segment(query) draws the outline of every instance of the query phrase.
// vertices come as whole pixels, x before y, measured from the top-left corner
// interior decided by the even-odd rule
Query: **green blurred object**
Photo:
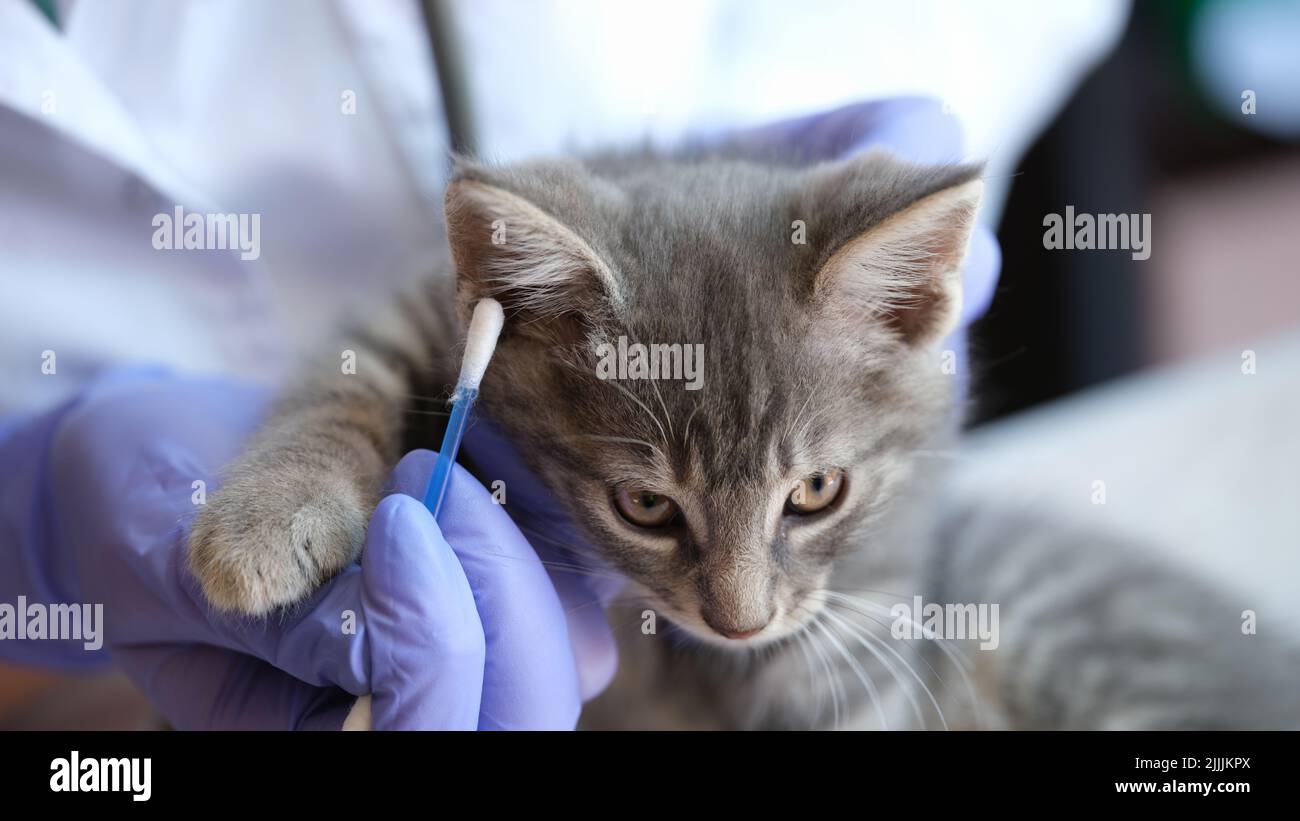
[[[1202,115],[1209,115],[1209,109],[1201,93],[1194,71],[1191,38],[1196,17],[1211,0],[1164,0],[1156,6],[1155,20],[1160,35],[1171,48],[1177,63],[1177,74],[1179,85],[1187,100],[1193,103]]]
[[[50,22],[56,30],[60,28],[58,17],[58,12],[55,4],[55,0],[32,0],[33,4]]]

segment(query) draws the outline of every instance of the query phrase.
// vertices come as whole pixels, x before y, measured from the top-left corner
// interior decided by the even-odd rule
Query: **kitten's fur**
[[[945,449],[956,420],[939,344],[956,323],[960,305],[959,269],[974,221],[980,186],[977,167],[917,167],[874,153],[848,162],[800,168],[741,157],[614,156],[540,162],[503,170],[462,163],[448,189],[446,218],[456,277],[443,266],[341,344],[359,355],[355,374],[340,374],[339,351],[331,349],[282,400],[194,525],[189,563],[215,606],[258,615],[297,601],[357,556],[384,478],[406,446],[436,446],[436,436],[412,427],[411,397],[445,395],[454,379],[458,332],[475,300],[491,294],[504,304],[508,322],[482,387],[480,408],[504,431],[607,562],[629,578],[640,597],[631,617],[651,606],[662,620],[658,636],[623,629],[619,678],[585,715],[590,726],[942,726],[975,726],[975,693],[987,701],[986,724],[1035,726],[1120,726],[1190,722],[1187,711],[1126,712],[1144,693],[1100,716],[1060,703],[1051,685],[1065,668],[1041,667],[1037,678],[1017,678],[982,656],[968,674],[929,641],[917,648],[888,638],[888,599],[862,592],[964,594],[969,602],[1012,601],[1024,591],[929,571],[972,561],[988,544],[949,555],[958,540],[934,538],[937,501],[924,453]],[[595,345],[622,337],[647,343],[704,344],[704,389],[688,392],[682,382],[597,379]],[[685,525],[641,532],[621,520],[611,504],[611,488],[626,484],[666,493],[681,504]],[[825,512],[801,518],[783,511],[784,500],[799,477],[834,468],[848,473],[843,496]],[[1035,631],[1018,632],[1004,605],[1005,656],[1033,667]],[[750,649],[718,635],[765,625]],[[829,598],[825,590],[856,591],[857,599]]]

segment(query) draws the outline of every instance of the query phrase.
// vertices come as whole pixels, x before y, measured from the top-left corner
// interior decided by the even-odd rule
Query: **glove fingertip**
[[[363,569],[381,561],[388,565],[421,560],[438,547],[447,544],[432,516],[424,505],[409,495],[394,493],[383,498],[372,515],[367,535],[367,547],[362,556]]]
[[[437,455],[434,451],[426,449],[416,449],[405,454],[395,467],[385,488],[385,493],[402,494],[417,500],[423,500]]]

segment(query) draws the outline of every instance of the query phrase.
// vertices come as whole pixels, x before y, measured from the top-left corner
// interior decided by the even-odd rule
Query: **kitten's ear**
[[[818,308],[850,322],[861,322],[866,316],[883,318],[909,345],[920,347],[939,341],[956,327],[960,318],[962,294],[961,269],[976,221],[975,217],[982,194],[982,180],[967,173],[961,181],[921,197],[855,235],[841,240],[815,273],[813,295]]]
[[[513,327],[554,334],[556,324],[570,324],[570,320],[594,321],[619,303],[619,291],[614,275],[592,247],[568,226],[530,200],[529,196],[508,189],[509,180],[497,185],[483,169],[463,166],[446,191],[445,208],[448,237],[457,273],[458,308],[464,321],[479,298],[492,297],[500,301]]]

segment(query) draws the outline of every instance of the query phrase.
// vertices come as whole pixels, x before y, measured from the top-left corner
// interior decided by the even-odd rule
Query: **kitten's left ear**
[[[961,269],[975,224],[983,183],[972,171],[959,182],[923,196],[841,243],[814,275],[813,297],[819,309],[839,318],[858,323],[868,316],[882,319],[909,345],[919,347],[940,341],[959,324],[962,295]]]

